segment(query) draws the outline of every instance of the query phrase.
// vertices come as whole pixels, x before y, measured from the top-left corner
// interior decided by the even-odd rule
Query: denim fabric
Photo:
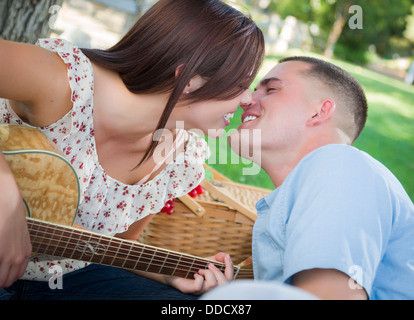
[[[49,289],[49,282],[19,280],[10,287],[0,291],[0,300],[196,300],[198,296],[185,294],[171,287],[138,275],[128,271],[111,267],[96,265],[91,265],[83,269],[64,275],[62,281],[62,289]]]

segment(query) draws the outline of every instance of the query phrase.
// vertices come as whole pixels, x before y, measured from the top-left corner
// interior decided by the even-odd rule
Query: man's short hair
[[[312,67],[304,73],[315,78],[332,90],[332,91],[340,101],[335,101],[345,107],[345,114],[349,115],[349,121],[343,122],[344,129],[342,128],[350,137],[353,143],[360,135],[365,126],[367,118],[368,110],[367,100],[363,88],[356,79],[344,70],[333,64],[313,57],[295,56],[282,59],[278,62],[281,63],[291,61],[300,61],[308,64]]]

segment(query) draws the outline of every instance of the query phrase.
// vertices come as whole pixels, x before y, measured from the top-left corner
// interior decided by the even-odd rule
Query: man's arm
[[[393,222],[392,206],[388,187],[381,174],[379,174],[374,161],[356,149],[338,145],[333,145],[317,151],[301,170],[295,182],[291,187],[294,199],[294,205],[287,206],[290,211],[286,224],[286,239],[283,260],[283,280],[293,280],[293,284],[324,299],[351,299],[360,298],[362,290],[353,290],[356,286],[351,278],[357,270],[355,277],[366,293],[364,298],[369,298],[376,275],[377,270],[385,251],[386,245],[390,238]]]
[[[312,269],[308,270],[302,271],[293,276],[292,285],[304,290],[314,295],[319,298],[329,300],[367,300],[368,298],[365,290],[354,282],[349,276],[335,269]]]

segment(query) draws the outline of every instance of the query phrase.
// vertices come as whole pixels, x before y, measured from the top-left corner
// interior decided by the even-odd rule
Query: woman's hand
[[[6,163],[1,150],[0,152],[0,179],[2,182],[0,186],[0,289],[11,285],[23,275],[28,263],[32,249],[28,230],[25,215],[24,205],[19,191],[15,181]]]
[[[214,256],[206,259],[225,263],[225,269],[224,273],[222,272],[212,263],[208,265],[208,269],[199,270],[194,276],[194,280],[175,277],[167,277],[166,280],[167,283],[172,286],[184,293],[189,294],[201,295],[210,290],[218,286],[225,284],[230,281],[234,280],[234,271],[233,264],[229,256],[222,252]]]

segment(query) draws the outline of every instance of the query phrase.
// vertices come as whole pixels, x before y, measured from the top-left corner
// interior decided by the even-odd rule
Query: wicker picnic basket
[[[151,222],[145,229],[138,240],[143,243],[200,257],[207,257],[212,256],[219,252],[225,252],[229,254],[236,265],[250,259],[252,252],[252,228],[257,216],[255,206],[259,199],[268,194],[270,190],[233,182],[210,167],[209,169],[213,174],[213,180],[205,179],[201,184],[206,191],[194,199],[187,195],[175,200],[174,214],[168,215],[162,212],[156,215]],[[252,278],[252,272],[245,272],[245,278]],[[247,262],[243,268],[253,268]],[[240,274],[238,278],[243,278]]]

